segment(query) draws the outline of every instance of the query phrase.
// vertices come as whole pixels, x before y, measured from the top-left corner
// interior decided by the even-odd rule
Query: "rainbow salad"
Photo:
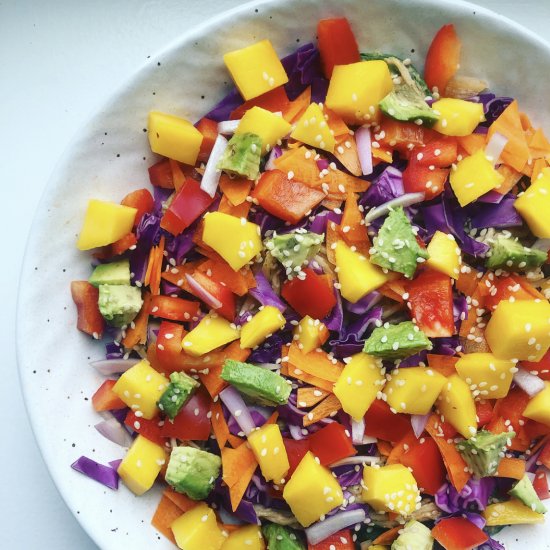
[[[143,495],[156,483],[165,486],[151,525],[183,550],[428,549],[504,549],[493,537],[506,525],[543,523],[549,493],[547,474],[550,462],[550,271],[550,143],[511,97],[496,97],[481,80],[459,74],[460,42],[453,25],[442,26],[431,43],[421,74],[409,59],[377,51],[361,53],[346,18],[320,20],[317,44],[306,44],[281,61],[268,39],[225,54],[224,62],[237,87],[195,124],[170,113],[149,112],[148,139],[159,160],[148,169],[153,189],[137,189],[117,203],[91,199],[76,246],[94,252],[90,280],[72,282],[71,290],[78,312],[78,329],[106,343],[106,358],[93,362],[100,384],[91,401],[103,418],[95,427],[102,435],[121,446],[120,460],[104,465],[82,456],[71,466],[106,486]]]

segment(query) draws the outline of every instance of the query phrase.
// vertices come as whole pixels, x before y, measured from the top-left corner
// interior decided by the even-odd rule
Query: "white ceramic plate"
[[[550,123],[547,95],[550,84],[550,46],[507,19],[471,4],[441,0],[282,0],[250,3],[217,17],[172,45],[138,71],[129,83],[92,119],[66,153],[50,181],[34,221],[21,276],[17,329],[17,346],[22,385],[33,428],[46,463],[66,503],[95,542],[103,549],[166,549],[174,547],[149,525],[160,494],[157,490],[137,499],[122,485],[116,493],[71,470],[69,466],[82,453],[103,463],[123,456],[124,450],[106,440],[92,426],[99,421],[88,401],[102,379],[87,363],[103,356],[103,346],[79,333],[75,327],[76,315],[69,291],[70,280],[88,278],[90,271],[89,256],[76,250],[75,243],[89,197],[118,201],[131,190],[148,184],[147,168],[153,161],[143,130],[149,110],[156,109],[196,120],[227,92],[230,79],[221,61],[223,53],[268,37],[282,57],[315,37],[317,19],[333,15],[346,15],[352,23],[362,49],[393,52],[421,65],[431,37],[442,24],[454,22],[463,44],[462,73],[486,78],[496,93],[518,97],[522,109],[531,114],[537,124]],[[506,529],[500,537],[513,549],[520,543],[538,549],[549,548],[550,526]]]

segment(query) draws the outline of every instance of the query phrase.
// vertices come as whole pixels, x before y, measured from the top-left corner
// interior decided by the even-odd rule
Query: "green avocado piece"
[[[431,342],[426,336],[415,324],[410,321],[406,321],[401,323],[392,325],[386,322],[382,327],[375,328],[371,335],[365,342],[363,351],[368,354],[385,359],[392,360],[405,358],[425,349],[430,351],[433,347]]]
[[[136,287],[128,285],[106,285],[102,284],[99,287],[98,307],[102,315],[108,323],[116,327],[121,327],[127,325],[132,322],[139,312],[142,306],[143,302],[140,289]]]
[[[265,246],[271,253],[285,268],[293,270],[299,268],[314,257],[318,252],[323,241],[323,235],[305,231],[302,232],[296,231],[281,235],[275,234],[272,238],[265,240]]]
[[[306,550],[306,547],[294,530],[284,526],[272,523],[268,523],[262,527],[262,532],[267,541],[267,548],[270,550]]]
[[[261,403],[269,405],[275,404],[280,405],[286,404],[291,391],[291,386],[282,376],[268,369],[230,359],[227,359],[224,364],[221,375],[222,379],[234,386],[237,390]]]
[[[390,211],[387,217],[374,240],[370,258],[371,262],[389,270],[402,273],[408,278],[412,278],[416,270],[418,263],[429,258],[427,250],[420,247],[417,241],[410,222],[404,212],[403,208],[399,207]]]
[[[209,495],[213,488],[216,480],[220,476],[221,461],[220,457],[216,455],[193,447],[185,446],[180,446],[172,449],[172,450],[165,477],[167,483],[173,487],[176,491],[185,494],[194,500],[203,500]]]
[[[234,134],[229,141],[223,154],[217,165],[217,169],[226,171],[227,173],[245,177],[253,180],[258,176],[259,172],[261,156],[262,140],[258,135],[250,133],[245,133],[241,134]]]
[[[89,279],[89,283],[97,288],[101,285],[130,285],[130,272],[129,259],[103,264],[96,266]]]
[[[547,261],[547,254],[543,251],[526,247],[515,239],[505,237],[499,234],[491,245],[490,254],[486,261],[486,267],[493,269],[500,268],[510,271],[521,271],[539,267]]]
[[[489,477],[496,473],[509,438],[516,436],[514,431],[497,434],[484,430],[480,430],[475,436],[457,443],[457,449],[475,475],[479,477]]]
[[[383,113],[396,120],[406,122],[415,122],[420,121],[425,126],[430,127],[434,125],[439,118],[433,109],[428,106],[423,96],[416,87],[407,84],[403,84],[397,86],[386,96],[378,103]]]
[[[434,541],[430,529],[421,523],[415,520],[410,520],[400,532],[399,537],[391,544],[391,550],[432,550]]]
[[[170,382],[159,400],[158,405],[161,411],[172,421],[187,402],[195,389],[199,384],[197,381],[183,372],[174,372],[170,374]]]
[[[521,480],[519,480],[509,492],[510,495],[521,501],[535,512],[544,514],[548,511],[538,497],[529,478],[525,475]]]

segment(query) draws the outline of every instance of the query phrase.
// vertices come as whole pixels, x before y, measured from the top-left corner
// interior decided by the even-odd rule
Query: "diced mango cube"
[[[182,341],[182,348],[186,353],[195,357],[201,356],[211,351],[235,340],[239,338],[240,333],[233,323],[230,322],[214,313],[211,313],[203,318],[195,328],[185,335]]]
[[[298,341],[298,346],[301,351],[306,354],[316,349],[326,342],[329,336],[329,332],[326,326],[317,319],[314,319],[308,315],[306,315],[295,328],[293,333],[294,339]]]
[[[110,202],[102,201],[95,199],[89,201],[82,229],[77,242],[78,249],[83,250],[88,250],[94,248],[111,244],[131,232],[134,222],[137,209]]]
[[[394,512],[407,517],[420,506],[420,493],[415,479],[407,467],[400,464],[393,464],[381,467],[377,466],[366,466],[363,471],[363,488],[362,492],[363,500],[378,512]]]
[[[261,251],[263,246],[260,236],[260,230],[259,226],[242,218],[235,217],[221,212],[212,212],[204,215],[204,228],[202,237],[204,242],[224,258],[235,271],[239,270]]]
[[[178,547],[182,550],[220,550],[227,539],[217,522],[215,513],[206,503],[202,502],[172,522],[171,527],[173,533]]]
[[[446,378],[437,372],[425,367],[411,367],[409,368],[397,369],[393,371],[384,389],[388,404],[399,413],[416,414],[423,415],[428,413],[437,399],[443,386],[446,382]]]
[[[290,137],[305,144],[328,151],[333,154],[335,145],[335,138],[331,131],[321,107],[316,103],[311,103],[304,113],[298,121]]]
[[[157,404],[159,400],[169,383],[168,379],[151,367],[147,360],[143,360],[138,363],[123,373],[112,389],[115,394],[129,407],[134,411],[140,411],[143,418],[150,419],[157,415],[159,411]]]
[[[427,248],[429,256],[426,265],[455,279],[459,278],[462,261],[461,251],[453,235],[449,233],[445,233],[437,230],[434,234]]]
[[[325,103],[327,107],[336,113],[346,122],[352,124],[361,124],[378,121],[380,115],[379,102],[393,90],[393,83],[389,69],[385,61],[376,60],[372,61],[363,61],[346,65],[335,65],[330,81]]]
[[[235,133],[238,134],[251,133],[260,137],[262,142],[262,155],[271,149],[280,140],[290,132],[291,126],[283,117],[260,107],[254,106],[246,111],[239,124]]]
[[[256,525],[246,525],[231,532],[220,550],[265,550],[265,543],[262,535],[260,526]]]
[[[544,168],[541,175],[533,182],[527,190],[516,199],[514,206],[525,221],[534,235],[540,238],[550,238],[550,216],[546,213],[550,212],[550,168]]]
[[[247,322],[241,327],[241,339],[240,343],[241,349],[250,348],[254,348],[264,341],[268,336],[281,329],[285,326],[286,322],[279,309],[272,306],[265,306]]]
[[[461,378],[468,384],[473,392],[474,397],[478,397],[481,399],[495,399],[505,397],[508,393],[513,377],[513,373],[517,370],[514,362],[508,360],[500,359],[491,353],[471,353],[462,356],[456,364],[456,370]]]
[[[477,417],[475,403],[468,385],[456,373],[448,378],[446,383],[444,384],[437,403],[437,407],[446,422],[449,422],[464,438],[469,438],[477,432]]]
[[[361,352],[352,356],[350,361],[346,365],[343,370],[334,387],[334,393],[338,398],[342,405],[343,410],[350,415],[356,420],[360,420],[364,415],[376,398],[378,393],[383,389],[386,379],[382,372],[382,364],[380,359],[371,356],[365,353]]]
[[[321,465],[311,452],[307,452],[304,456],[290,479],[284,487],[283,496],[295,516],[302,526],[307,527],[335,508],[343,504],[343,492],[338,482],[332,475],[329,469]]]
[[[252,99],[288,82],[288,76],[273,47],[269,40],[264,40],[241,49],[224,54],[224,61],[240,93],[245,100]]]
[[[335,250],[335,255],[338,278],[341,288],[341,294],[347,300],[354,303],[368,293],[378,288],[387,282],[388,276],[381,269],[370,262],[369,259],[357,252],[352,251],[343,241],[338,241]]]
[[[281,483],[289,469],[289,462],[279,426],[276,424],[266,424],[258,429],[251,432],[248,436],[248,441],[261,469],[262,474],[267,481],[273,480],[276,484]]]
[[[449,136],[466,136],[472,134],[474,130],[479,124],[485,120],[484,113],[483,104],[452,98],[443,98],[433,103],[432,108],[440,115],[438,120],[433,127],[437,131],[442,134]]]
[[[543,424],[550,426],[550,383],[546,382],[545,385],[545,389],[534,396],[529,402],[522,415]]]
[[[545,300],[517,300],[512,302],[508,300],[501,300],[492,315],[486,329],[485,336],[491,350],[495,356],[504,359],[515,359],[536,362],[540,361],[550,347],[550,304]]]
[[[164,113],[154,111],[149,113],[148,124],[148,134],[151,150],[156,153],[183,163],[193,166],[196,162],[202,142],[203,136],[200,131],[191,124],[188,120]]]
[[[126,455],[118,467],[118,474],[129,489],[138,496],[143,494],[151,488],[161,469],[167,459],[167,454],[164,448],[158,445],[141,435],[138,435],[132,444]]]
[[[531,524],[544,523],[545,519],[544,515],[533,511],[532,509],[516,499],[511,499],[508,501],[491,504],[487,507],[483,513],[489,527],[494,526],[499,526],[517,524]]]
[[[465,206],[501,184],[504,178],[500,173],[496,171],[493,165],[487,158],[483,150],[478,150],[472,155],[464,158],[451,170],[450,177],[450,184],[461,206]]]

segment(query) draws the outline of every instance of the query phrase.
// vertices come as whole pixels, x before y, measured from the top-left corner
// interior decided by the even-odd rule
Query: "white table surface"
[[[4,352],[0,390],[0,413],[3,417],[2,442],[0,446],[0,548],[10,550],[54,549],[59,550],[86,550],[96,548],[66,507],[51,480],[36,444],[28,421],[19,385],[15,353],[14,325],[18,276],[32,217],[49,176],[61,154],[73,136],[105,99],[117,88],[151,55],[211,15],[240,4],[239,0],[2,0],[0,4],[0,179],[3,207],[0,216],[0,234],[2,238],[2,259],[0,263],[0,302],[4,312],[0,317],[0,347]],[[550,41],[550,0],[479,0],[478,4],[495,10],[526,26]],[[52,355],[44,360],[55,361],[55,351]],[[27,343],[32,346],[32,334]]]

